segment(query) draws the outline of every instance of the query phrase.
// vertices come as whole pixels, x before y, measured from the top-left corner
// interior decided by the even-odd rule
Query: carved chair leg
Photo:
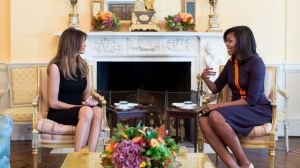
[[[275,150],[276,149],[272,148],[270,149],[269,150],[269,168],[274,168],[275,160]]]
[[[32,151],[33,163],[33,168],[38,168],[39,158],[38,154],[39,156],[38,148],[34,148]]]
[[[204,140],[201,129],[200,128],[199,126],[198,129],[198,135],[197,139],[198,147],[198,152],[203,153],[204,149]]]

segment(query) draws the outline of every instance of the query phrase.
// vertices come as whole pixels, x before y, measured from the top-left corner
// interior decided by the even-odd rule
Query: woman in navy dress
[[[251,29],[245,26],[237,26],[226,30],[223,37],[227,48],[228,53],[231,57],[227,62],[223,70],[215,81],[216,82],[209,81],[209,76],[214,75],[212,68],[205,68],[202,74],[202,78],[210,90],[215,94],[221,91],[227,83],[232,91],[232,101],[218,104],[209,104],[203,108],[202,112],[203,114],[199,119],[199,124],[207,141],[221,159],[223,160],[227,167],[233,168],[242,167],[253,167],[245,154],[237,136],[238,133],[246,137],[255,126],[270,122],[271,122],[272,114],[271,105],[264,94],[265,65],[263,61],[258,55],[256,51],[256,43]],[[227,146],[231,149],[237,161],[234,160],[226,148]]]
[[[60,38],[57,54],[50,62],[48,66],[48,84],[49,110],[47,118],[55,121],[61,124],[76,126],[75,135],[75,152],[80,151],[82,146],[88,145],[90,151],[95,152],[99,136],[101,122],[102,120],[102,112],[101,108],[97,106],[97,101],[91,98],[91,90],[89,80],[89,69],[87,63],[79,56],[85,52],[86,43],[85,42],[87,34],[79,30],[72,28],[67,28],[62,34]]]

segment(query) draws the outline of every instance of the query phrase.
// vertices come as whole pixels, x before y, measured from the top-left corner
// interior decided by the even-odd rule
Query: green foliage
[[[116,128],[114,128],[114,133],[112,139],[112,144],[115,142],[120,143],[124,140],[128,140],[141,145],[142,148],[140,152],[147,158],[144,162],[145,162],[147,168],[154,167],[160,168],[166,166],[170,168],[172,167],[175,160],[172,152],[178,154],[179,148],[175,141],[170,137],[166,137],[166,131],[164,127],[161,127],[154,129],[150,127],[143,127],[140,122],[136,127],[128,127],[118,123]],[[105,150],[104,153],[108,156],[112,156],[113,150],[109,151]],[[110,146],[114,148],[114,145]]]
[[[166,17],[165,18],[167,26],[168,27],[172,30],[181,30],[179,31],[193,29],[195,26],[194,20],[191,14],[187,13],[180,13],[176,15],[169,15]]]

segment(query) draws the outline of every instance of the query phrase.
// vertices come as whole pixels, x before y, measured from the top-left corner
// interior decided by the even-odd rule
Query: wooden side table
[[[112,114],[111,120],[111,124],[112,128],[114,128],[116,127],[117,123],[118,123],[123,120],[134,119],[142,119],[144,124],[145,122],[145,113],[149,112],[148,111],[147,109],[143,108],[139,108],[139,107],[128,110],[121,110],[117,109],[114,107],[107,107],[107,112]],[[113,129],[111,129],[111,136],[112,134]]]
[[[176,135],[175,139],[177,144],[178,142],[178,138],[179,120],[181,118],[190,118],[194,119],[194,152],[197,152],[197,141],[198,119],[199,114],[201,110],[199,106],[198,108],[192,110],[188,110],[182,109],[176,107],[172,107],[167,109],[167,125],[166,125],[168,130],[169,130],[170,122],[170,117],[174,117],[176,120],[176,128],[175,126],[176,131]]]

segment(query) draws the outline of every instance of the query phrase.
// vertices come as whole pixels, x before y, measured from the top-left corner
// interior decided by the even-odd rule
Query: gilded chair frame
[[[48,142],[44,142],[40,141],[40,137],[38,127],[38,120],[42,118],[43,118],[40,110],[41,100],[41,96],[40,89],[42,88],[40,83],[41,75],[42,71],[47,71],[47,67],[45,66],[40,66],[38,67],[37,68],[37,93],[35,97],[33,98],[32,105],[34,109],[33,111],[32,126],[33,128],[32,132],[33,136],[32,143],[33,167],[36,168],[38,167],[38,164],[41,160],[41,158],[39,150],[41,148],[74,148],[74,140],[61,143],[55,142],[54,143]],[[103,96],[94,91],[93,78],[93,70],[92,66],[89,66],[90,71],[89,76],[89,78],[91,86],[91,93],[94,99],[98,101],[102,108],[103,114],[102,116],[106,126],[104,130],[101,130],[100,135],[101,136],[106,136],[101,140],[106,140],[111,135],[109,134],[110,130],[107,123],[106,114],[106,101]],[[105,142],[100,142],[98,144],[102,144]],[[100,141],[101,137],[99,140]]]
[[[243,148],[265,148],[269,150],[268,154],[269,156],[269,168],[274,168],[276,141],[275,142],[276,138],[275,139],[277,121],[276,118],[277,102],[276,98],[277,88],[277,67],[273,66],[267,66],[266,69],[266,78],[268,74],[268,73],[272,73],[273,75],[272,81],[268,81],[272,87],[270,91],[269,97],[267,96],[271,102],[272,108],[272,128],[270,134],[265,135],[261,136],[250,136],[244,137],[240,135],[238,135],[241,144]],[[218,94],[217,99],[217,103],[224,102],[229,97],[231,97],[231,92],[227,85],[225,86],[222,91]],[[199,152],[203,152],[203,147],[206,142],[205,138],[204,138],[200,127],[199,131],[198,142],[198,148]],[[219,68],[220,72],[221,72],[225,65],[221,65]],[[209,102],[209,100],[204,100],[204,104],[205,103]],[[265,85],[266,83],[267,77],[266,79],[265,77]],[[265,87],[266,89],[266,84]]]

